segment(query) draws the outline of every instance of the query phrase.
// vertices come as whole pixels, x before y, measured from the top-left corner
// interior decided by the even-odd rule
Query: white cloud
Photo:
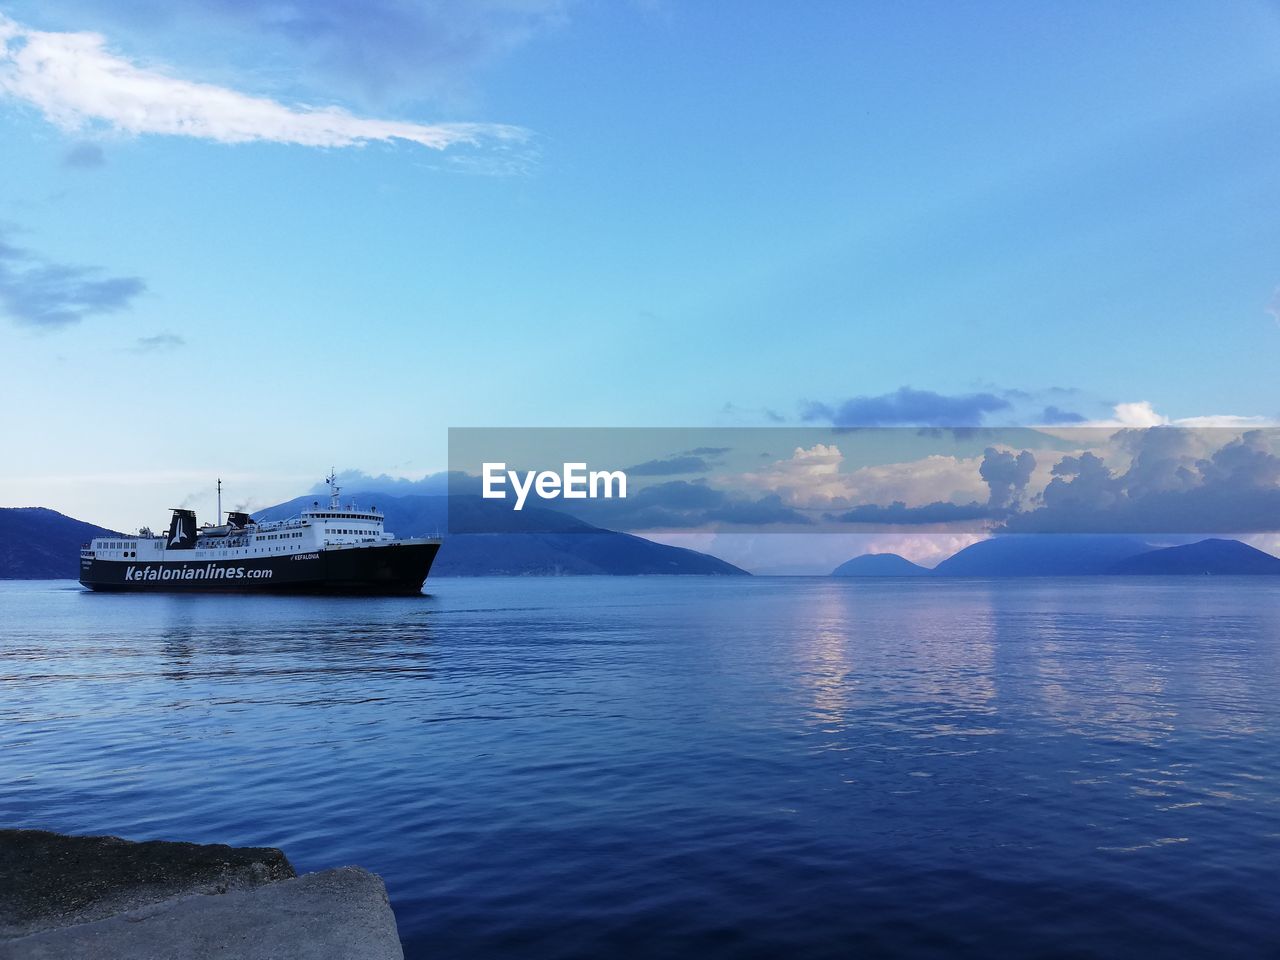
[[[979,472],[983,457],[960,458],[948,455],[932,454],[914,461],[862,467],[850,472],[848,498],[850,503],[874,503],[885,504],[902,500],[908,507],[920,506],[939,501],[961,503],[986,501],[989,491]]]
[[[935,454],[913,461],[867,466],[846,472],[839,471],[844,457],[838,446],[819,443],[810,448],[797,448],[789,459],[775,461],[762,469],[733,477],[731,481],[735,487],[778,494],[787,505],[799,508],[839,509],[856,504],[902,501],[908,506],[919,506],[941,500],[957,502],[986,501],[988,489],[978,473],[982,457],[962,458]],[[728,478],[716,477],[713,482],[722,483]]]
[[[1145,428],[1170,424],[1169,418],[1157,412],[1149,401],[1139,401],[1115,404],[1112,417],[1069,425],[1059,428],[1068,435],[1073,429],[1095,427],[1122,428]]]
[[[85,32],[45,32],[28,29],[0,14],[0,93],[36,107],[52,123],[69,132],[101,127],[126,134],[159,134],[200,138],[223,143],[266,141],[316,147],[348,147],[375,141],[404,140],[437,150],[460,144],[476,145],[484,141],[520,142],[528,133],[519,127],[486,123],[425,124],[360,117],[338,107],[291,106],[269,98],[253,96],[221,86],[180,79],[164,71],[138,65],[110,52],[102,35]]]
[[[1044,428],[1045,432],[1058,436],[1070,437],[1083,428],[1147,428],[1159,426],[1172,426],[1190,428],[1225,427],[1244,429],[1271,425],[1275,422],[1268,417],[1235,415],[1210,415],[1173,419],[1157,412],[1149,401],[1138,401],[1114,405],[1112,418]]]
[[[1228,428],[1249,429],[1274,425],[1275,421],[1271,418],[1263,416],[1222,415],[1208,415],[1204,416],[1181,418],[1171,421],[1174,426],[1189,428]]]
[[[942,561],[974,543],[987,539],[989,535],[980,533],[894,533],[868,537],[864,553],[893,553],[920,565],[932,568]]]
[[[1280,557],[1280,534],[1258,534],[1256,535],[1242,536],[1238,538],[1244,542],[1264,552]]]

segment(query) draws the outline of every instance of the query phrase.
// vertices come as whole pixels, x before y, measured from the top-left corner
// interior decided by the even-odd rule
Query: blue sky
[[[16,253],[0,259],[1,504],[44,504],[102,523],[133,526],[224,475],[258,504],[287,498],[335,465],[414,477],[444,467],[447,426],[770,424],[824,411],[880,409],[905,386],[947,398],[992,395],[1006,404],[977,411],[984,423],[1035,422],[1048,405],[1092,420],[1141,400],[1171,419],[1217,414],[1275,417],[1280,273],[1280,6],[1258,2],[1087,4],[539,2],[127,2],[0,2],[12,28],[0,70],[0,243]],[[19,55],[34,36],[100,33],[99,53],[155,77],[274,101],[285,113],[244,121],[260,139],[230,143],[225,112],[192,135],[164,132],[164,101],[139,121],[108,86],[77,90],[76,45],[51,40],[66,60],[33,74]],[[342,108],[330,140],[364,122],[412,124],[412,136],[450,141],[443,149],[403,139],[309,146],[287,131],[301,104]]]

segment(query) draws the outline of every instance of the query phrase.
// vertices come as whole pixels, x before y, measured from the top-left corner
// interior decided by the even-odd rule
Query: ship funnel
[[[196,515],[194,510],[174,508],[167,539],[166,550],[195,549],[197,536],[196,525]]]

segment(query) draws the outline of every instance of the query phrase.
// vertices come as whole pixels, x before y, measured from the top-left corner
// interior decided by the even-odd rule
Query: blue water
[[[385,877],[410,958],[1098,956],[1275,955],[1280,889],[1280,585],[1264,578],[991,582],[845,582],[816,579],[568,578],[430,581],[431,597],[375,600],[90,595],[70,583],[0,583],[0,823],[77,832],[283,847],[300,871],[358,862]]]

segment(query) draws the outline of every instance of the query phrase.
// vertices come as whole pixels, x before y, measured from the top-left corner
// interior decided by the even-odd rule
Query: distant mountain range
[[[1195,543],[1155,550],[1124,559],[1113,566],[1110,573],[1131,575],[1210,574],[1254,575],[1263,574],[1280,574],[1280,559],[1239,541],[1222,539],[1207,539]]]
[[[738,567],[705,554],[599,528],[560,512],[530,507],[518,513],[476,497],[354,495],[361,504],[375,504],[385,513],[387,529],[401,536],[445,536],[432,576],[645,574],[748,575]],[[1079,535],[1007,535],[975,543],[929,570],[895,554],[866,554],[839,565],[831,576],[846,578],[927,577],[1000,577],[1107,575],[1280,575],[1280,559],[1236,540],[1212,539],[1162,549],[1135,537]],[[77,578],[79,546],[96,536],[121,535],[45,508],[0,508],[0,579]],[[271,520],[294,516],[317,500],[307,495],[258,512],[256,519]],[[455,525],[482,532],[447,535],[451,510]]]
[[[1072,535],[1014,535],[998,537],[972,544],[929,570],[894,554],[868,554],[849,560],[831,572],[836,577],[932,576],[937,577],[1000,577],[1127,575],[1239,575],[1280,574],[1280,559],[1236,540],[1212,539],[1160,549],[1139,538],[1119,536]]]
[[[352,498],[362,504],[375,505],[384,513],[386,529],[401,537],[443,536],[445,540],[432,571],[432,576],[547,575],[643,575],[666,574],[713,575],[749,575],[746,571],[717,558],[688,549],[659,544],[633,535],[605,530],[557,511],[528,507],[518,513],[503,505],[474,496],[395,496],[356,492]],[[273,520],[289,518],[318,502],[315,495],[300,497],[253,514],[256,520]],[[454,525],[479,533],[447,534],[451,513]]]
[[[404,537],[437,536],[448,530],[449,511],[469,529],[489,531],[445,536],[431,576],[542,575],[644,575],[667,574],[748,576],[746,571],[717,558],[691,550],[656,543],[640,537],[602,529],[555,511],[528,508],[518,513],[475,497],[417,496],[355,494],[360,504],[376,505],[385,513],[387,530]],[[79,576],[79,547],[94,537],[115,533],[44,508],[0,508],[0,579],[73,579]],[[317,500],[307,495],[255,513],[255,519],[272,520],[292,517]]]
[[[931,575],[932,571],[928,568],[916,564],[896,554],[866,554],[854,558],[842,564],[833,571],[831,575],[837,577],[917,577]]]
[[[79,552],[81,545],[98,536],[113,536],[116,532],[71,518],[52,510],[38,507],[0,508],[0,579],[76,579],[79,575]]]

